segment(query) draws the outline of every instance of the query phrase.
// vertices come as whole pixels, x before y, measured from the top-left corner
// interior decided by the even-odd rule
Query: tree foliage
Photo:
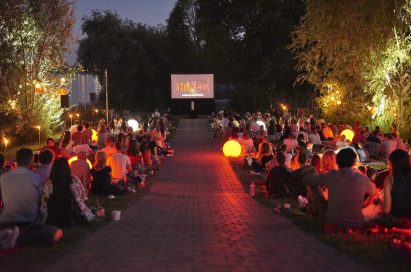
[[[80,43],[79,60],[88,70],[96,69],[101,76],[105,68],[109,69],[110,95],[118,98],[113,106],[131,109],[150,109],[163,106],[170,99],[169,90],[170,86],[169,77],[171,73],[214,73],[216,84],[229,83],[236,88],[233,94],[234,104],[238,110],[249,110],[267,108],[274,102],[293,97],[303,105],[306,103],[300,94],[306,87],[292,86],[296,75],[292,68],[295,64],[287,47],[291,40],[290,35],[304,11],[304,0],[285,1],[275,0],[239,1],[217,0],[212,1],[198,0],[178,0],[170,14],[165,27],[151,27],[120,19],[118,15],[108,12],[95,11],[88,17],[83,19],[83,31],[86,36]]]
[[[79,54],[79,61],[85,68],[98,74],[103,84],[103,71],[107,69],[110,83],[109,87],[110,107],[121,109],[135,109],[148,110],[156,106],[164,104],[167,99],[167,89],[169,76],[166,71],[168,65],[165,28],[161,26],[152,27],[122,19],[116,14],[109,11],[93,11],[89,17],[83,18],[82,31],[88,36],[80,41]]]
[[[23,137],[33,131],[32,125],[42,124],[45,133],[49,133],[60,121],[59,97],[55,93],[52,72],[64,65],[63,55],[67,50],[67,44],[71,37],[71,33],[74,22],[73,4],[67,0],[6,0],[0,2],[0,91],[2,95],[0,99],[0,109],[2,115],[17,120],[16,133]],[[35,90],[35,83],[41,84],[41,92],[47,89],[44,94],[39,95]]]
[[[296,68],[300,73],[296,81],[302,82],[307,81],[315,86],[319,93],[317,101],[328,117],[335,118],[343,116],[349,119],[361,118],[365,121],[371,121],[386,128],[393,122],[398,123],[405,130],[405,124],[410,121],[410,111],[406,112],[410,95],[407,83],[409,70],[410,40],[409,34],[410,0],[351,0],[349,1],[307,1],[306,12],[299,25],[293,33],[293,38],[291,46],[298,62]],[[341,96],[341,104],[327,103],[329,86],[333,89],[331,96],[335,95],[338,89]]]

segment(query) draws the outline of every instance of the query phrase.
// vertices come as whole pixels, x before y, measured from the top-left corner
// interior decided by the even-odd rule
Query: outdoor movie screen
[[[191,99],[214,98],[214,74],[188,74],[184,75],[180,74],[171,75],[171,99]]]

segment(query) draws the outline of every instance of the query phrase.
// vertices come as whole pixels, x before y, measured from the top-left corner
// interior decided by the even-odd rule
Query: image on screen
[[[208,98],[206,99],[214,98],[214,78],[213,74],[184,74],[186,75],[179,74],[171,75],[171,99],[197,99]]]

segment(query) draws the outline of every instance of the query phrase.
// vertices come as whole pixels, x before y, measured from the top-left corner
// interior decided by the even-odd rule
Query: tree
[[[109,76],[109,88],[110,106],[119,110],[128,109],[151,110],[156,107],[164,106],[168,100],[169,79],[168,66],[169,61],[165,30],[163,26],[152,27],[126,20],[122,20],[118,15],[109,11],[93,11],[89,17],[83,18],[82,30],[86,37],[80,41],[78,60],[86,69],[99,75],[101,81],[104,85],[103,71],[107,68]]]
[[[299,82],[307,81],[315,86],[319,94],[318,102],[327,116],[337,118],[334,112],[339,112],[340,116],[349,116],[352,122],[355,118],[381,125],[386,129],[394,122],[398,122],[403,131],[410,120],[409,104],[409,89],[405,83],[408,76],[409,65],[410,41],[409,21],[410,17],[409,6],[409,0],[378,1],[364,0],[351,0],[349,1],[307,1],[306,13],[302,18],[300,23],[294,32],[291,46],[298,62],[296,68],[300,73],[296,80]],[[328,100],[335,96],[338,89],[341,99],[339,107],[326,106]],[[330,104],[338,102],[334,99]],[[400,115],[401,119],[395,117]],[[330,86],[332,90],[329,94]]]
[[[74,22],[73,4],[66,0],[4,0],[0,4],[0,90],[3,95],[0,101],[1,114],[17,118],[17,128],[16,133],[23,137],[29,133],[33,133],[33,124],[42,126],[46,133],[50,132],[60,121],[59,97],[56,93],[54,78],[49,74],[64,65],[63,55],[67,50],[67,44],[71,37],[71,33]]]

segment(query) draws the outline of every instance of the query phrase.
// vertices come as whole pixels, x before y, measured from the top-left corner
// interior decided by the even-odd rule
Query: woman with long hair
[[[103,195],[107,195],[111,193],[110,189],[111,183],[111,171],[112,171],[110,167],[106,166],[106,154],[102,151],[98,151],[95,155],[95,162],[93,167],[90,172],[92,176],[93,180],[91,187],[91,190],[92,194]]]
[[[109,134],[107,131],[106,125],[102,123],[97,132],[97,144],[99,148],[100,149],[105,147],[105,142]]]
[[[389,161],[390,175],[385,179],[383,188],[384,196],[383,210],[385,214],[389,214],[398,217],[404,217],[410,219],[411,217],[411,174],[410,157],[406,151],[397,149],[389,155]]]
[[[47,223],[61,227],[73,226],[76,222],[83,220],[86,221],[92,221],[95,217],[84,202],[87,199],[85,190],[80,179],[71,175],[71,171],[68,162],[66,158],[59,158],[54,161],[52,169],[51,168],[50,178],[44,186],[42,200],[42,205],[41,209],[43,214],[46,214],[45,218]]]
[[[310,218],[314,218],[322,222],[325,218],[325,214],[327,209],[328,193],[328,189],[324,186],[308,186],[308,191],[307,195],[308,203],[308,210]],[[326,150],[323,155],[319,162],[320,162],[321,168],[319,171],[317,169],[317,174],[321,173],[325,173],[330,171],[337,170],[336,157],[336,153],[332,150]],[[311,159],[314,160],[314,157]]]

